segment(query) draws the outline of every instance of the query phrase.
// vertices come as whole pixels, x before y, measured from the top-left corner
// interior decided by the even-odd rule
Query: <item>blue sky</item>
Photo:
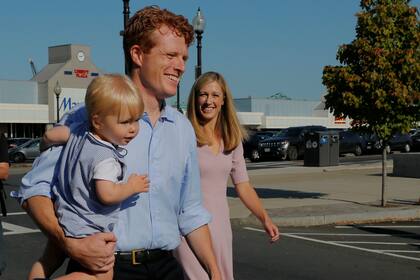
[[[226,77],[235,98],[251,96],[266,97],[280,92],[294,99],[319,100],[325,89],[321,82],[322,70],[325,65],[337,65],[336,54],[339,45],[351,42],[355,36],[356,14],[360,9],[358,0],[235,0],[223,1],[219,0],[205,1],[184,0],[172,1],[154,1],[130,0],[131,13],[147,5],[155,4],[183,15],[192,20],[199,6],[206,20],[206,27],[203,37],[202,62],[204,71],[219,71]],[[0,79],[19,80],[29,80],[32,75],[27,58],[32,58],[39,72],[47,63],[49,46],[72,43],[90,45],[93,62],[105,72],[123,72],[124,62],[119,33],[123,24],[123,0],[74,0],[70,1],[50,0],[37,1],[29,0],[2,1],[0,11]],[[190,47],[190,58],[181,85],[181,99],[185,100],[194,79],[194,67],[196,63],[196,44]],[[415,0],[410,4],[419,7],[420,0]]]

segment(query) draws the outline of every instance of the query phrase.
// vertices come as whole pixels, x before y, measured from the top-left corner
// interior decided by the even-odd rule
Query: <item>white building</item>
[[[85,92],[88,85],[93,78],[103,73],[92,63],[90,53],[90,47],[83,45],[77,45],[69,44],[67,45],[54,46],[48,48],[48,64],[29,81],[22,81],[0,80],[0,132],[4,132],[9,137],[32,137],[41,136],[47,124],[56,123],[57,109],[57,99],[54,90],[58,81],[61,91],[58,100],[58,107],[59,115],[61,116],[76,104],[84,101]]]
[[[55,123],[57,118],[57,104],[60,117],[77,104],[84,101],[85,91],[92,79],[103,74],[91,61],[90,46],[68,44],[48,47],[48,64],[29,81],[22,81],[0,80],[0,132],[5,133],[7,137],[37,137],[42,135],[47,125]],[[332,114],[324,109],[324,101],[309,101],[268,99],[248,97],[248,98],[235,99],[235,104],[241,124],[253,129],[280,129],[292,126],[309,125],[323,125],[329,128],[349,128],[349,120],[336,119]],[[57,101],[55,90],[58,82],[62,90]]]
[[[342,119],[334,117],[332,113],[325,109],[325,100],[317,101],[295,100],[273,99],[248,97],[234,100],[240,122],[247,127],[255,129],[281,129],[293,126],[318,125],[326,126],[328,128],[346,128],[350,127],[350,119]]]

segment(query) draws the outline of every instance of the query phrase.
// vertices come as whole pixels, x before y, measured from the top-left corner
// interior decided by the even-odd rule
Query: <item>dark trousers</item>
[[[180,265],[172,255],[168,255],[161,259],[143,264],[133,264],[129,261],[116,258],[114,269],[114,274],[113,279],[116,280],[183,280],[183,271]],[[68,273],[76,271],[80,271],[81,267],[79,264],[72,260],[70,260],[67,270],[67,274]]]
[[[6,266],[5,261],[6,256],[5,255],[5,248],[3,238],[3,231],[1,221],[0,219],[0,275],[1,275]],[[1,192],[0,194],[1,196]]]

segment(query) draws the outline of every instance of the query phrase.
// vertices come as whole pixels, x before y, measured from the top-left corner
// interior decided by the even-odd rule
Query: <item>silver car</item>
[[[41,138],[37,138],[29,141],[15,148],[9,149],[8,153],[9,155],[9,159],[14,162],[18,163],[34,159],[40,155],[40,146]]]

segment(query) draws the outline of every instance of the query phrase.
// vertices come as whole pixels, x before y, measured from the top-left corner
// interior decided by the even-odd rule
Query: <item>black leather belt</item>
[[[115,254],[116,260],[121,261],[131,262],[134,265],[149,263],[157,261],[166,257],[172,255],[172,251],[167,251],[159,249],[146,250],[144,249],[138,249],[140,250],[124,251],[119,251],[115,252]]]

